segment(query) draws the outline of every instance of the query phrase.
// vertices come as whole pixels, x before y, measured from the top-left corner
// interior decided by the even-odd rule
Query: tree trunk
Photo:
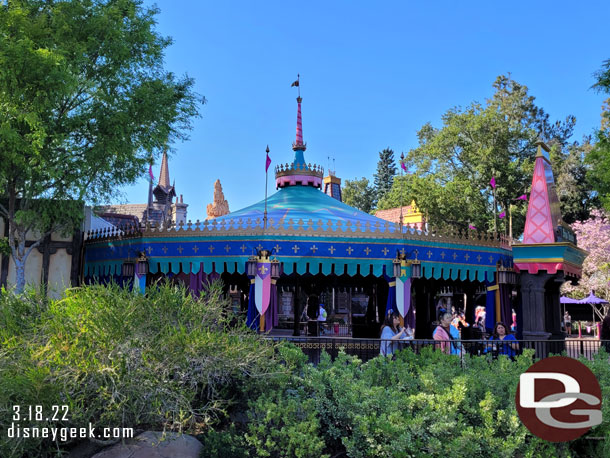
[[[17,208],[17,203],[16,182],[13,178],[9,183],[8,221],[9,231],[9,242],[11,249],[11,254],[15,264],[16,276],[15,280],[16,286],[15,293],[20,294],[25,290],[25,264],[30,251],[26,251],[26,231],[21,225],[17,225],[15,220]]]
[[[27,258],[13,255],[13,259],[15,264],[16,282],[15,290],[17,294],[21,294],[24,290],[25,286],[25,265]]]

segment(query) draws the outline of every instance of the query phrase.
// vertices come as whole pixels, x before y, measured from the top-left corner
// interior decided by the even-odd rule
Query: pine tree
[[[395,164],[394,153],[392,149],[387,148],[379,153],[379,159],[376,172],[374,176],[375,201],[377,202],[380,200],[391,190],[394,176],[396,175],[397,169]]]

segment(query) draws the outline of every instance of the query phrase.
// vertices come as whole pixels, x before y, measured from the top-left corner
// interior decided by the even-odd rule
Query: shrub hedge
[[[18,297],[4,291],[0,296],[0,430],[0,457],[42,456],[72,444],[41,440],[8,438],[6,433],[12,418],[12,406],[42,405],[44,412],[51,412],[51,405],[69,405],[68,421],[50,422],[50,426],[83,427],[91,423],[97,427],[133,427],[141,429],[167,429],[197,433],[223,417],[233,402],[239,402],[241,393],[252,392],[252,381],[276,370],[273,344],[261,338],[242,325],[237,325],[222,294],[221,285],[215,284],[197,300],[181,288],[166,284],[150,289],[146,297],[114,285],[106,287],[97,285],[68,290],[62,300],[47,300],[34,292]],[[45,422],[21,422],[20,426],[45,426]]]
[[[42,405],[47,413],[53,405],[69,405],[68,420],[51,422],[54,427],[123,426],[154,430],[169,429],[197,435],[204,444],[203,456],[208,457],[459,457],[545,457],[610,456],[610,405],[603,401],[604,422],[579,440],[563,444],[548,443],[531,436],[518,419],[514,399],[519,376],[532,364],[532,353],[525,353],[513,362],[507,359],[465,358],[463,367],[457,358],[426,348],[418,355],[408,350],[399,352],[394,359],[379,357],[365,363],[342,352],[334,362],[324,352],[317,367],[310,365],[301,350],[289,344],[275,344],[248,330],[232,313],[217,283],[196,300],[180,287],[164,284],[149,289],[146,297],[115,286],[90,286],[68,290],[62,300],[48,300],[34,291],[18,297],[3,291],[0,299],[0,457],[60,456],[74,444],[38,439],[7,438],[14,405]],[[606,402],[610,387],[610,365],[603,351],[592,361],[583,361],[599,379]],[[31,422],[42,427],[45,422]]]
[[[280,351],[291,360],[291,377],[285,376],[248,403],[248,423],[234,424],[226,430],[209,432],[203,436],[205,447],[203,456],[227,456],[217,444],[239,444],[239,456],[288,457],[339,457],[575,457],[610,456],[610,405],[603,403],[604,422],[592,430],[584,437],[570,443],[549,443],[532,436],[518,419],[514,400],[519,377],[532,363],[533,354],[527,352],[513,362],[505,357],[494,360],[478,357],[466,358],[463,368],[457,358],[428,348],[417,354],[408,349],[398,353],[395,359],[379,357],[364,364],[356,358],[342,353],[334,362],[324,353],[317,368],[307,364],[291,352],[301,352],[295,347],[285,346]],[[605,397],[610,389],[610,367],[606,353],[601,353],[592,361],[583,361],[598,377]]]

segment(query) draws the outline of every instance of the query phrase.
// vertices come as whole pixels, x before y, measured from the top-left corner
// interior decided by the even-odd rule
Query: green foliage
[[[350,180],[345,180],[342,190],[343,202],[351,206],[367,213],[369,213],[374,209],[375,195],[375,189],[369,184],[369,180],[363,177],[359,181],[358,179]]]
[[[610,58],[602,63],[602,68],[594,74],[597,81],[593,86],[593,88],[601,92],[610,93]]]
[[[556,181],[556,190],[560,201],[561,213],[564,221],[569,224],[588,219],[593,208],[598,208],[600,204],[597,193],[591,190],[591,185],[587,177],[587,167],[585,163],[585,159],[592,149],[590,139],[586,138],[583,144],[574,143],[564,150],[557,147],[553,148],[550,155]]]
[[[514,198],[528,192],[531,181],[534,159],[536,152],[535,142],[541,137],[561,151],[566,148],[576,120],[571,115],[563,122],[551,123],[547,114],[537,106],[527,87],[513,80],[508,76],[499,76],[493,84],[494,95],[483,104],[475,102],[465,108],[456,107],[447,111],[442,117],[443,127],[438,129],[426,123],[418,132],[419,146],[407,154],[406,162],[414,172],[404,202],[410,202],[413,198],[432,226],[442,226],[448,223],[466,229],[470,223],[481,230],[491,230],[493,226],[493,204],[492,189],[489,183],[493,176],[496,180],[496,193],[497,212],[506,211],[507,217]],[[514,236],[521,233],[524,226],[526,205],[519,203],[512,208]],[[500,233],[506,231],[508,223],[507,218],[498,221]],[[576,200],[581,196],[569,197]]]
[[[607,99],[602,107],[601,122],[601,127],[596,133],[596,142],[592,150],[586,157],[586,161],[589,166],[587,176],[594,188],[598,193],[602,204],[606,211],[610,211],[610,104],[609,99]],[[595,75],[597,81],[593,86],[598,92],[610,94],[610,60],[603,61],[602,68]]]
[[[603,206],[606,211],[610,211],[610,133],[607,131],[599,131],[597,134],[597,142],[592,150],[586,157],[586,162],[590,167],[587,173],[588,178],[596,191]]]
[[[201,458],[224,458],[228,457],[235,458],[245,458],[251,456],[243,434],[234,427],[232,424],[227,430],[222,431],[210,430],[205,434],[200,436],[199,438],[203,445],[201,453]]]
[[[379,160],[377,166],[376,172],[374,175],[374,180],[375,202],[380,200],[391,190],[394,178],[397,171],[393,150],[387,148],[379,152]]]
[[[377,202],[377,210],[381,210],[400,207],[402,205],[409,205],[415,194],[414,186],[416,179],[411,175],[407,175],[403,176],[398,176],[394,177],[392,188]]]
[[[324,441],[320,434],[320,424],[318,419],[314,400],[306,398],[305,393],[300,390],[291,390],[284,393],[280,391],[268,392],[250,405],[250,420],[245,438],[247,443],[253,450],[256,457],[296,457],[300,458],[315,457],[328,457],[329,455],[322,453],[325,446]]]
[[[10,256],[11,251],[8,237],[0,237],[0,255],[5,256]]]
[[[228,302],[222,299],[220,285],[215,285],[197,301],[183,289],[167,285],[150,288],[146,297],[119,288],[94,286],[68,290],[63,300],[53,301],[34,291],[18,297],[4,290],[0,298],[0,412],[11,413],[14,405],[69,405],[69,420],[52,426],[125,426],[150,429],[172,429],[197,434],[204,444],[203,456],[329,457],[334,456],[365,457],[462,457],[552,457],[609,456],[608,441],[595,441],[584,438],[565,444],[548,443],[531,436],[518,419],[514,401],[519,376],[531,365],[533,353],[527,351],[513,362],[504,357],[494,360],[478,357],[460,359],[425,347],[418,355],[409,350],[398,352],[395,359],[379,357],[365,363],[341,352],[334,362],[324,352],[317,367],[311,366],[300,349],[290,344],[275,345],[241,325],[235,327]],[[0,437],[0,457],[51,456],[60,445],[41,440],[6,439]],[[592,361],[583,361],[597,376],[605,399],[610,391],[610,366],[603,350]],[[610,405],[603,403],[603,423],[588,432],[588,436],[610,438]],[[0,430],[6,431],[11,415],[0,416]]]
[[[42,237],[53,230],[70,230],[71,225],[79,223],[82,216],[82,200],[97,202],[116,192],[119,187],[132,182],[144,172],[145,165],[171,141],[185,138],[193,117],[198,115],[199,98],[193,91],[194,81],[188,77],[178,78],[163,68],[163,51],[172,42],[155,31],[156,8],[143,8],[141,0],[73,0],[57,2],[45,2],[37,0],[4,1],[0,9],[0,149],[3,159],[0,163],[0,213],[10,224],[9,238],[16,264],[23,264],[29,253],[23,246],[26,232],[35,228]],[[23,290],[23,277],[19,268],[17,282],[19,291]]]
[[[514,401],[519,377],[532,363],[532,351],[526,352],[513,362],[504,357],[494,360],[477,357],[463,359],[463,367],[458,358],[427,348],[417,355],[409,350],[398,353],[395,359],[379,357],[364,364],[357,358],[340,353],[334,362],[323,352],[319,366],[295,364],[290,374],[276,380],[259,397],[248,404],[249,423],[238,427],[231,427],[225,433],[211,432],[205,436],[213,443],[242,444],[249,456],[314,456],[385,457],[550,457],[607,456],[607,441],[593,441],[583,438],[568,444],[544,442],[531,435],[519,420]],[[603,393],[610,391],[610,368],[604,351],[592,361],[585,361],[600,381]],[[593,437],[610,437],[610,406],[603,405],[605,422],[587,434]],[[290,346],[280,347],[290,355]]]
[[[166,429],[195,433],[226,416],[231,408],[248,395],[258,396],[265,380],[282,375],[274,356],[274,346],[242,325],[235,327],[228,302],[222,298],[220,286],[216,284],[199,300],[194,299],[183,289],[166,285],[151,288],[145,297],[117,287],[92,286],[68,290],[63,300],[45,302],[37,293],[18,297],[4,292],[0,298],[0,412],[12,413],[12,405],[43,405],[47,413],[53,405],[69,405],[68,422],[55,422],[54,426],[82,427],[91,422],[97,427],[120,426],[161,430]],[[53,444],[48,440],[16,440],[2,436],[0,440],[0,457],[42,456],[64,443]],[[11,415],[1,415],[0,430],[7,431]]]

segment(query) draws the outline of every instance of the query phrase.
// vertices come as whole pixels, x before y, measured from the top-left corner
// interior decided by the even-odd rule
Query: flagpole
[[[512,246],[512,233],[513,235],[512,228],[512,203],[509,203],[509,242]]]
[[[150,220],[150,213],[152,205],[152,194],[154,177],[152,174],[152,161],[149,165],[149,187],[148,198],[146,215],[145,224],[149,222]]]
[[[401,194],[401,198],[400,207],[401,205],[400,214],[400,224],[401,236],[403,233],[403,219],[404,193],[404,184],[402,179],[403,175],[404,153],[401,153],[401,164],[400,169],[401,175],[401,184],[400,182],[401,191],[400,189]]]
[[[496,197],[495,186],[492,187],[493,201],[494,223],[494,239],[498,238],[497,237],[497,210]],[[495,180],[494,183],[495,185]]]
[[[268,168],[267,159],[266,160],[266,170],[265,191],[265,199],[264,220],[263,218],[264,225],[263,230],[263,234],[266,229],[267,225],[267,202],[268,182]],[[266,159],[267,157],[268,159],[268,154],[270,151],[268,146],[267,144],[266,153]]]

